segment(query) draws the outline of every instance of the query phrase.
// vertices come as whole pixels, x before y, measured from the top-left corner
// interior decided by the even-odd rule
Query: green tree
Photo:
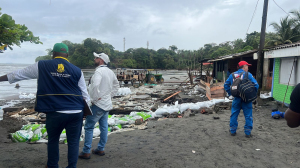
[[[20,46],[22,42],[26,42],[26,41],[37,44],[42,44],[42,43],[39,39],[39,37],[35,37],[31,31],[24,25],[16,24],[15,22],[10,15],[4,14],[1,13],[1,7],[0,9],[0,44],[1,46],[5,44],[9,45],[8,46],[11,50],[13,49],[12,46],[15,45]]]
[[[277,35],[273,37],[270,41],[271,44],[276,45],[291,43],[295,42],[299,40],[300,40],[300,35],[299,30],[300,24],[295,24],[295,23],[294,19],[289,19],[289,17],[288,16],[282,19],[281,19],[279,24],[275,22],[274,22],[269,25],[273,26],[274,30],[276,31]]]
[[[48,60],[52,59],[52,49],[50,48],[48,49],[46,49],[47,55],[43,56],[40,56],[35,59],[35,62],[37,62],[41,60]]]
[[[122,62],[121,66],[123,67],[130,68],[136,68],[136,61],[133,59],[124,59]]]
[[[294,21],[298,22],[299,25],[300,22],[300,9],[299,11],[297,10],[293,10],[290,12],[294,17]]]
[[[170,48],[169,49],[173,51],[174,52],[176,52],[178,50],[177,46],[173,45],[168,47]]]
[[[240,39],[235,39],[237,40],[232,41],[233,49],[233,53],[235,53],[244,48],[245,47],[245,43],[244,40],[239,38]]]
[[[246,40],[245,45],[253,47],[254,49],[258,49],[260,40],[260,33],[255,31],[246,35]]]
[[[213,58],[217,58],[219,56],[223,56],[231,54],[231,51],[225,48],[218,48],[217,50],[212,53],[211,57]]]

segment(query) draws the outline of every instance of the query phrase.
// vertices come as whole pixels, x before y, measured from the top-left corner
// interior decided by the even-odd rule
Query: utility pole
[[[124,42],[124,53],[125,51],[125,36],[123,40]]]
[[[148,49],[149,45],[149,41],[147,41],[147,45],[148,59],[148,67],[152,68],[149,66],[150,62],[150,54]]]
[[[200,49],[199,52],[201,55],[201,62],[200,60],[201,66],[200,77],[202,80],[202,71],[203,61],[202,63],[203,57],[203,53],[200,53]]]
[[[147,41],[147,51],[149,46],[149,41]]]
[[[196,68],[196,63],[195,65],[196,58],[196,54],[194,50],[194,71]]]
[[[267,18],[268,4],[268,0],[264,0],[264,5],[262,19],[261,32],[260,39],[260,43],[258,53],[257,66],[256,79],[258,83],[260,88],[262,87],[262,77],[263,65],[264,57],[263,52],[265,41],[265,34]],[[260,93],[261,92],[258,92],[258,96]]]

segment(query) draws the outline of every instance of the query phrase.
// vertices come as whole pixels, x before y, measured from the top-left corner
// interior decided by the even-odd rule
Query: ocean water
[[[31,79],[33,80],[26,80],[17,82],[13,84],[10,84],[8,81],[0,82],[0,99],[6,99],[16,97],[20,94],[23,93],[36,93],[37,81],[36,79]],[[26,67],[30,65],[26,64],[0,64],[0,76],[5,75],[10,72],[25,68]],[[17,83],[18,83],[20,87],[18,89],[16,88],[15,87]]]
[[[37,88],[37,80],[35,79],[30,79],[32,80],[27,80],[21,81],[11,84],[10,85],[8,81],[0,82],[0,99],[19,99],[19,95],[21,94],[25,94],[26,92],[26,95],[31,94],[29,93],[36,94]],[[187,71],[169,70],[162,70],[158,72],[163,75],[165,82],[174,82],[183,81],[188,77],[187,75]],[[5,75],[10,72],[11,72],[25,68],[31,64],[0,64],[0,76]],[[86,83],[88,82],[89,78],[93,75],[94,71],[94,69],[85,69],[81,70],[83,71]],[[15,88],[16,84],[19,84],[20,88]],[[176,79],[174,78],[172,77],[176,77]]]
[[[21,81],[11,84],[8,81],[0,82],[0,99],[18,99],[20,94],[25,94],[27,95],[31,93],[34,94],[36,94],[37,88],[37,79],[32,79],[28,80],[25,80]],[[0,64],[0,76],[5,75],[8,73],[25,68],[31,64]],[[88,80],[93,73],[94,70],[93,69],[91,70],[84,70],[85,80],[88,81]],[[15,88],[16,84],[19,84],[20,87],[19,88]]]

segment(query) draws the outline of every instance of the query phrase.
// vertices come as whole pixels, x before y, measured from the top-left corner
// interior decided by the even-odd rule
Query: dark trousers
[[[81,133],[83,117],[83,112],[79,113],[69,114],[54,112],[50,112],[46,114],[46,127],[48,135],[48,148],[47,146],[48,154],[48,160],[47,164],[48,168],[58,168],[59,154],[59,141],[60,135],[64,128],[65,130],[66,128],[66,133],[68,145],[68,167],[66,168],[76,168],[77,160],[78,160],[79,146],[79,140]]]

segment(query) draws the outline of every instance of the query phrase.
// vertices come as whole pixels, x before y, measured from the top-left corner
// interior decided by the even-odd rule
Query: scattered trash
[[[272,118],[277,119],[284,118],[285,112],[275,111],[274,110],[271,114]]]
[[[124,88],[119,88],[118,93],[117,91],[117,96],[122,96],[131,94],[131,92],[130,88],[126,87],[122,87]]]
[[[272,97],[271,94],[271,92],[267,93],[264,93],[260,94],[260,98],[262,99],[266,99]]]
[[[192,153],[195,153],[194,149],[193,151],[192,149]]]
[[[142,85],[137,88],[124,87],[119,89],[117,93],[117,96],[112,99],[113,105],[113,109],[108,117],[108,132],[111,133],[117,132],[134,128],[143,130],[147,128],[147,121],[153,119],[160,121],[169,118],[178,118],[195,116],[195,113],[210,114],[218,108],[218,111],[230,108],[227,104],[231,101],[227,98],[223,99],[213,99],[208,101],[207,94],[207,85],[198,83],[200,84],[187,85],[183,86],[179,85],[173,85],[169,86],[165,85],[149,84]],[[7,108],[5,113],[12,117],[25,120],[29,123],[23,126],[20,130],[10,135],[14,142],[43,143],[47,142],[47,130],[45,126],[46,116],[44,113],[38,113],[31,107],[24,108],[22,107]],[[35,95],[33,94],[20,93],[20,99],[29,99],[32,104],[35,102]],[[93,135],[94,138],[99,138],[100,132],[99,127],[99,123],[96,123]],[[63,130],[60,136],[60,142],[66,144],[67,142],[66,130]],[[84,128],[82,128],[81,139],[83,139],[85,133]],[[85,125],[85,119],[82,124]],[[13,101],[10,105],[14,105]]]
[[[140,119],[136,119],[135,121],[135,125],[141,125],[143,123],[143,119],[142,118]]]
[[[15,86],[16,89],[17,87],[17,89],[21,86],[17,83]]]
[[[33,94],[31,93],[30,92],[27,96],[26,93],[20,93],[19,98],[22,99],[34,99],[37,97]]]

